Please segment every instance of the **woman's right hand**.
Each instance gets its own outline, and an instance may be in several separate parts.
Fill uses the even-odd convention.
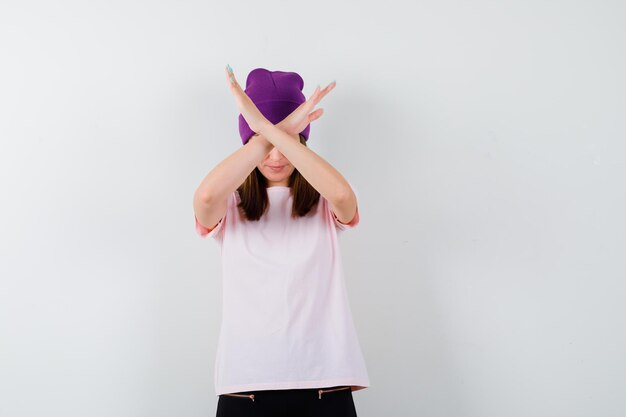
[[[281,127],[288,133],[296,135],[305,129],[311,122],[320,118],[323,113],[323,108],[320,108],[313,111],[314,107],[320,102],[322,98],[332,90],[337,85],[334,81],[322,90],[317,87],[311,97],[303,103],[280,123]]]

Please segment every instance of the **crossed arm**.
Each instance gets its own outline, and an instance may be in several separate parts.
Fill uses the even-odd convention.
[[[330,207],[339,221],[346,224],[354,219],[357,208],[356,196],[345,178],[329,163],[308,147],[300,143],[298,134],[287,133],[281,123],[274,125],[268,122],[260,129],[259,134],[254,136],[244,145],[213,168],[203,180],[194,195],[194,208],[201,223],[212,227],[219,219],[221,214],[225,211],[227,198],[245,179],[256,166],[261,163],[267,154],[275,146],[301,174],[322,196],[328,200]]]
[[[330,204],[339,221],[343,223],[349,223],[354,217],[357,205],[356,197],[348,182],[338,170],[307,146],[300,143],[297,135],[291,135],[283,130],[278,126],[267,122],[260,130],[258,136],[268,141],[280,151],[300,173]]]

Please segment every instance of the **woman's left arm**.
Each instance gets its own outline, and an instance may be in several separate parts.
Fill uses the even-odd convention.
[[[308,147],[300,143],[298,135],[291,135],[271,123],[262,123],[259,133],[275,146],[319,193],[328,200],[339,221],[346,224],[354,218],[357,206],[356,197],[348,182],[337,169]]]

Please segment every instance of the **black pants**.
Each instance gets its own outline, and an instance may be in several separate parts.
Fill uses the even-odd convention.
[[[220,395],[218,400],[216,417],[346,417],[357,417],[357,415],[350,386],[336,386],[334,387],[295,389],[247,391]]]

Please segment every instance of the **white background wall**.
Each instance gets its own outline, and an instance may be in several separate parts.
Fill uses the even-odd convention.
[[[79,1],[1,1],[0,6],[0,416],[209,416],[215,413],[213,366],[220,315],[221,272],[218,245],[195,235],[191,196],[202,179],[215,164],[240,147],[236,105],[228,90],[223,68],[229,62],[241,83],[253,67],[297,71],[305,78],[305,96],[336,79],[337,87],[323,100],[324,116],[312,125],[309,146],[338,168],[359,189],[361,225],[341,239],[350,301],[373,386],[353,394],[359,416],[477,416],[625,416],[626,282],[626,124],[626,6],[621,1],[521,1],[323,2]]]

